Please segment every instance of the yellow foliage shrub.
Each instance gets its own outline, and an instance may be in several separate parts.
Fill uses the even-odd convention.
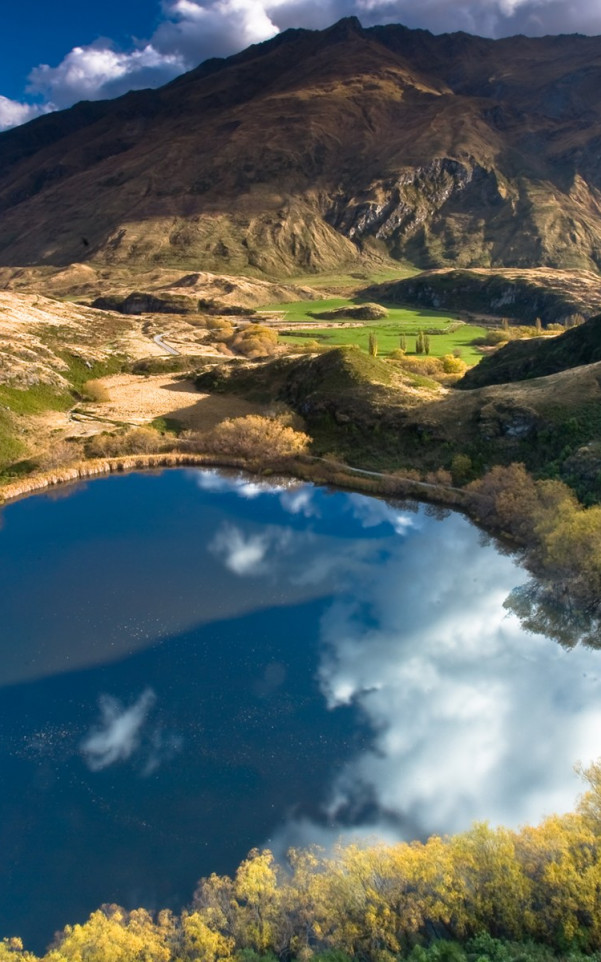
[[[460,358],[450,354],[447,354],[442,359],[442,367],[445,374],[461,374],[465,372],[468,365]]]
[[[261,324],[253,323],[236,333],[229,345],[237,352],[249,358],[270,355],[273,353],[278,340],[278,332]]]
[[[296,455],[305,451],[311,440],[308,435],[276,420],[256,415],[249,415],[242,418],[228,419],[216,426],[204,439],[205,448],[214,452],[246,457],[284,457]]]
[[[90,458],[100,458],[124,456],[128,455],[158,452],[164,448],[165,442],[161,435],[153,428],[145,426],[119,433],[111,434],[102,433],[94,436],[86,441],[85,448],[86,456]]]
[[[443,372],[443,364],[440,358],[431,356],[417,356],[405,355],[399,359],[401,368],[415,374],[435,376]]]
[[[211,331],[219,332],[223,337],[227,338],[233,336],[233,326],[230,320],[219,317],[206,317],[206,328]]]

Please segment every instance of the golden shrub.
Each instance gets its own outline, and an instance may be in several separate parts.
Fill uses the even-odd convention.
[[[250,358],[264,356],[273,354],[275,348],[278,340],[278,332],[261,324],[253,323],[236,333],[230,342],[232,349],[245,356]]]
[[[110,394],[105,384],[99,379],[93,379],[88,381],[83,385],[82,392],[85,399],[98,403],[102,402],[106,402],[110,400]]]
[[[214,452],[246,457],[287,457],[304,452],[311,440],[307,434],[277,420],[257,415],[249,415],[241,418],[227,419],[215,427],[204,439],[205,448]]]
[[[449,374],[461,374],[465,372],[467,368],[467,364],[462,359],[451,354],[447,354],[442,359],[442,364],[444,373]]]

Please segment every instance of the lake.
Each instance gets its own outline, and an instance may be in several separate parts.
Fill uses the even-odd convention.
[[[0,936],[22,935],[30,948],[40,950],[65,923],[81,921],[101,903],[179,908],[191,899],[197,879],[211,872],[232,872],[251,847],[268,845],[281,856],[291,844],[329,844],[341,836],[366,835],[393,840],[461,830],[478,818],[514,826],[572,806],[581,787],[572,765],[598,757],[601,740],[601,653],[580,645],[568,651],[543,635],[528,633],[503,602],[527,578],[525,572],[460,515],[292,483],[266,484],[216,471],[170,470],[165,472],[112,476],[9,504],[0,515],[0,773]]]

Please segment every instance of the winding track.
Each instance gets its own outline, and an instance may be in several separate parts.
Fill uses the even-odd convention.
[[[173,347],[165,343],[163,339],[164,335],[158,334],[153,337],[154,342],[160,347],[167,351],[170,355],[180,356],[180,352]]]

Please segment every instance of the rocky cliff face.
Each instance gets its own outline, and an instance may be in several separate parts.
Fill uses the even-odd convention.
[[[596,270],[601,264],[601,104],[597,93],[601,70],[601,38],[572,36],[492,41],[461,34],[437,36],[396,25],[366,29],[350,18],[325,31],[292,30],[227,60],[212,60],[160,90],[137,92],[107,103],[84,103],[0,135],[0,264],[64,264],[85,260],[276,274],[336,269],[370,257],[410,259],[421,266],[547,266]]]

